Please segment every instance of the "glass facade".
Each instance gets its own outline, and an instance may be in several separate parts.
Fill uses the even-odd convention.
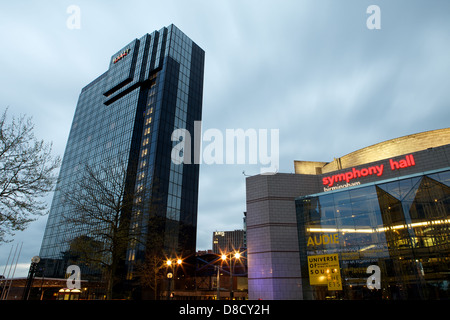
[[[297,198],[296,203],[303,296],[307,300],[344,299],[390,299],[394,300],[419,299],[450,299],[450,172],[448,168],[369,184]]]
[[[109,70],[82,89],[75,112],[40,252],[42,268],[46,277],[64,277],[68,265],[72,241],[82,236],[90,236],[87,230],[70,224],[65,219],[73,209],[65,200],[64,196],[80,178],[86,165],[97,167],[109,162],[125,163],[127,167],[127,188],[146,191],[136,201],[136,206],[131,210],[130,229],[140,229],[141,240],[130,242],[127,247],[125,260],[127,279],[133,279],[133,264],[144,257],[146,249],[152,245],[150,230],[155,231],[161,238],[163,250],[168,256],[177,254],[186,257],[195,253],[196,242],[197,209],[199,164],[174,164],[171,160],[172,147],[176,144],[170,139],[174,129],[185,129],[194,133],[194,121],[201,121],[203,86],[204,51],[176,27],[171,25],[133,41],[111,57]]]

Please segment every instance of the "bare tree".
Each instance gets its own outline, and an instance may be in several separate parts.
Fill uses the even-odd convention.
[[[4,237],[8,235],[14,235],[14,231],[22,231],[33,221],[39,216],[48,214],[47,203],[44,199],[45,195],[51,191],[56,181],[56,170],[60,164],[60,157],[52,157],[52,145],[36,139],[33,133],[34,125],[29,117],[21,116],[17,119],[13,118],[9,123],[7,119],[7,110],[5,110],[0,119],[0,243],[9,241]]]
[[[142,188],[134,188],[134,180],[128,172],[125,164],[111,161],[95,167],[87,166],[70,190],[64,193],[67,203],[71,208],[66,215],[65,219],[75,227],[84,230],[80,233],[88,234],[90,241],[95,241],[96,247],[88,246],[82,241],[83,237],[79,237],[77,241],[71,240],[71,249],[82,255],[82,260],[92,265],[103,269],[107,280],[107,298],[111,299],[118,269],[121,263],[125,258],[126,249],[131,241],[137,241],[139,236],[134,228],[130,228],[130,219],[133,208],[139,204],[139,198],[143,192]]]
[[[137,262],[135,269],[135,275],[139,280],[140,285],[144,288],[148,288],[153,294],[153,299],[156,300],[158,299],[158,293],[162,282],[165,278],[165,275],[162,271],[167,268],[166,260],[162,259],[161,255],[156,252],[152,251],[148,251],[145,256],[145,260]]]
[[[155,214],[158,210],[157,207],[152,207],[150,211],[153,215],[149,218],[146,241],[145,256],[142,260],[135,262],[134,269],[134,275],[138,280],[143,289],[149,289],[153,294],[153,299],[158,300],[158,293],[166,274],[163,272],[167,267],[166,262],[168,258],[163,251],[163,241],[164,243],[163,235],[161,231],[164,225],[164,219]]]

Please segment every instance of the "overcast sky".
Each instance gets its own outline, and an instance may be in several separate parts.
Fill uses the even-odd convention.
[[[0,101],[1,111],[8,107],[10,116],[24,114],[33,117],[36,137],[53,142],[55,155],[63,156],[80,89],[108,69],[110,56],[134,39],[173,23],[206,51],[203,109],[203,129],[279,129],[279,172],[294,172],[293,160],[328,161],[371,144],[414,133],[448,127],[450,116],[450,1],[314,0],[294,0],[268,1],[264,0],[84,1],[9,1],[2,4],[0,11]],[[202,165],[200,175],[197,249],[211,249],[212,232],[242,229],[245,208],[245,175],[259,174],[261,165],[253,165]],[[26,276],[31,258],[39,253],[47,217],[42,217],[23,232],[17,233],[12,243],[0,245],[0,274],[2,274],[10,251],[16,244],[23,245],[15,276]],[[372,14],[365,12],[370,5],[379,5],[381,29],[369,29],[365,23]],[[67,10],[71,4],[80,8],[80,29],[69,29],[66,24],[71,15]]]

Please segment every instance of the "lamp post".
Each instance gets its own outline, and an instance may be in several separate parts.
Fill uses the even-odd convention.
[[[167,272],[168,284],[167,296],[167,300],[169,300],[172,287],[172,280],[174,275],[173,272],[170,272]],[[167,259],[169,260],[166,260],[166,266],[167,268],[171,268],[172,270],[173,271],[173,263],[174,263],[171,259]],[[181,258],[177,258],[176,263],[177,266],[181,266],[182,264],[182,260]]]
[[[36,272],[37,266],[40,261],[40,257],[39,256],[35,256],[31,259],[31,263],[29,271],[25,288],[23,294],[23,300],[28,300],[30,292],[34,278]]]
[[[230,292],[230,300],[232,300],[234,299],[233,284],[233,276],[234,268],[236,260],[239,260],[240,258],[240,254],[239,252],[235,252],[233,256],[234,256],[234,261],[235,262],[232,262],[232,257],[230,254],[230,265],[231,269],[230,270],[231,281]],[[232,264],[233,263],[232,267],[231,264]]]
[[[220,268],[217,264],[216,268],[217,266],[217,298],[215,299],[220,300]]]
[[[230,265],[230,300],[233,300],[234,296],[233,289],[233,271],[235,263],[236,260],[240,260],[240,253],[238,252],[233,253],[235,254],[229,253]],[[221,256],[222,262],[227,260],[227,254],[222,254]],[[219,273],[218,275],[218,286],[219,284]],[[219,288],[218,290],[218,298],[219,296]],[[234,264],[233,261],[233,257],[234,259]]]

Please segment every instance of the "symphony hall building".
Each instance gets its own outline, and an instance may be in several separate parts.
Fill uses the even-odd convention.
[[[358,299],[415,300],[450,299],[450,128],[414,134],[379,143],[356,151],[329,162],[295,161],[295,174],[259,175],[247,178],[247,226],[248,286],[250,299],[288,299],[311,300],[339,299],[352,300]]]

